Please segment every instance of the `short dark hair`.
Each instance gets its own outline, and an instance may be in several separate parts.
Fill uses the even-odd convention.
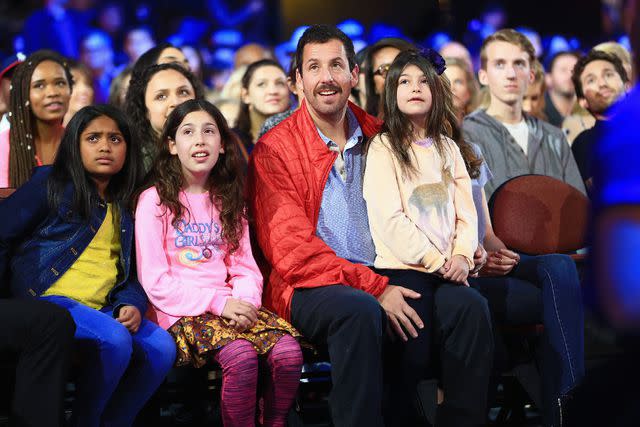
[[[580,52],[571,50],[564,51],[560,51],[555,53],[548,58],[547,57],[546,64],[545,68],[549,74],[553,72],[553,68],[556,62],[560,57],[565,56],[572,56],[578,59],[582,56]]]
[[[343,44],[349,65],[349,69],[353,70],[357,64],[356,61],[353,43],[349,37],[341,30],[334,26],[321,24],[311,26],[306,30],[298,42],[295,54],[298,70],[302,75],[303,55],[304,47],[308,44],[321,44],[329,42],[331,40],[338,40]]]
[[[612,64],[624,83],[628,83],[629,79],[620,58],[613,54],[598,50],[593,49],[587,54],[581,57],[580,57],[573,70],[572,79],[575,89],[577,97],[581,99],[585,98],[580,77],[584,71],[585,67],[590,63],[597,60],[601,60],[606,61]]]

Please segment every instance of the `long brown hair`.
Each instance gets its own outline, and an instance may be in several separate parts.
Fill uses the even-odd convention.
[[[418,172],[411,156],[411,145],[414,139],[413,125],[399,109],[397,101],[397,90],[400,76],[405,68],[410,65],[415,65],[425,74],[432,97],[432,104],[431,109],[426,119],[426,136],[432,139],[441,159],[451,158],[451,152],[447,156],[445,142],[443,136],[448,137],[455,141],[459,148],[470,176],[476,179],[479,175],[479,167],[482,161],[476,157],[470,145],[464,142],[454,111],[451,89],[447,78],[443,75],[438,75],[432,63],[420,52],[407,50],[399,53],[390,67],[385,81],[384,106],[385,121],[380,133],[389,137],[392,151],[401,166],[403,174],[410,176]]]
[[[156,187],[161,203],[174,216],[172,224],[175,228],[188,210],[179,200],[179,194],[184,185],[184,179],[180,161],[176,155],[172,155],[169,150],[169,140],[175,140],[177,129],[188,114],[192,112],[203,111],[210,115],[214,120],[219,130],[224,151],[220,156],[210,173],[207,181],[210,200],[220,213],[220,219],[222,227],[222,239],[227,245],[230,254],[238,249],[240,240],[242,236],[242,219],[246,218],[243,191],[243,180],[238,158],[236,136],[230,129],[224,117],[214,105],[203,99],[193,99],[185,102],[176,107],[168,117],[161,138],[162,143],[159,148],[159,152],[151,172],[150,184]]]
[[[30,96],[31,78],[37,66],[44,61],[52,61],[57,63],[63,68],[71,93],[73,85],[73,79],[65,59],[56,52],[48,50],[39,50],[27,57],[24,62],[17,66],[11,82],[9,117],[10,125],[9,183],[13,187],[19,187],[30,178],[32,169],[36,166],[35,155],[36,119],[29,104]]]
[[[278,62],[272,59],[263,59],[252,63],[248,66],[241,80],[241,85],[242,89],[248,90],[254,75],[257,70],[263,67],[272,66],[277,68],[284,72],[284,70]],[[257,140],[258,135],[251,135],[251,120],[249,108],[249,104],[241,101],[235,127],[242,133],[245,134],[250,135],[253,142]]]

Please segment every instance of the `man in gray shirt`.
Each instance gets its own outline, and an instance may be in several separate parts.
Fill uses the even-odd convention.
[[[531,64],[535,57],[534,48],[525,36],[513,29],[503,29],[486,38],[481,49],[481,68],[478,74],[481,84],[488,86],[490,94],[490,103],[486,110],[477,110],[466,117],[463,122],[463,128],[465,139],[480,146],[485,160],[494,177],[485,185],[486,196],[490,198],[496,188],[506,181],[517,176],[529,174],[537,174],[549,176],[563,181],[585,193],[584,185],[567,141],[561,130],[547,123],[522,113],[522,103],[529,84],[533,83],[534,75]]]

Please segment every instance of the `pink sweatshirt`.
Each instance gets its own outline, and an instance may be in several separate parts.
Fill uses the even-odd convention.
[[[227,254],[225,246],[221,244],[221,227],[218,210],[211,206],[207,193],[199,194],[180,193],[180,201],[193,213],[185,212],[184,217],[174,228],[171,223],[174,217],[161,205],[155,187],[151,187],[141,194],[135,214],[135,230],[138,277],[151,303],[148,316],[166,330],[182,317],[200,315],[207,312],[220,316],[229,297],[245,300],[260,308],[262,292],[262,277],[251,252],[247,222],[243,222],[243,233],[238,250],[231,255]],[[208,259],[203,256],[203,243],[214,242],[206,247],[211,249],[212,256]]]

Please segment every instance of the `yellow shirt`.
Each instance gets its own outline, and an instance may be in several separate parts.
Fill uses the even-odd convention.
[[[105,306],[108,294],[117,282],[119,258],[121,248],[119,226],[119,212],[109,203],[104,221],[88,246],[71,266],[43,295],[56,295],[70,298],[95,309],[99,309]]]

